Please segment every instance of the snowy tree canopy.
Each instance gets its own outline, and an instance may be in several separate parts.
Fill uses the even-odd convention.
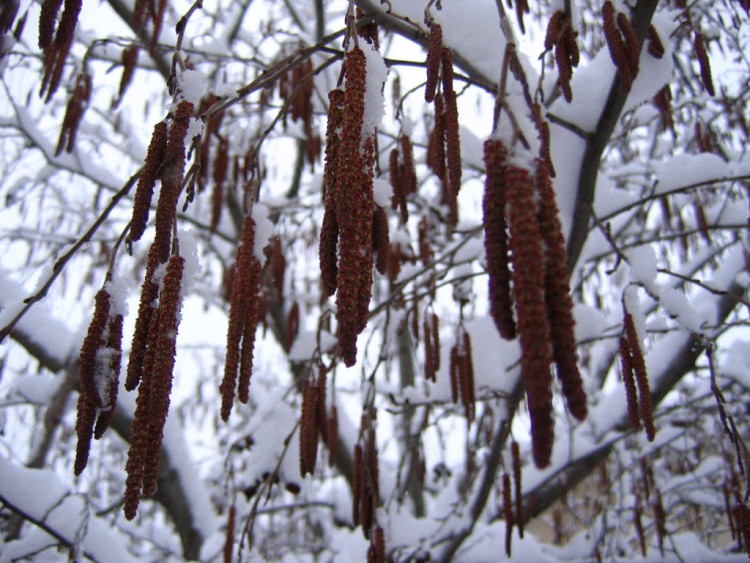
[[[750,554],[750,460],[746,398],[750,390],[749,201],[750,3],[746,0],[550,0],[351,0],[195,0],[9,0],[0,5],[0,196],[0,561],[69,559],[101,561],[432,561],[745,560]]]

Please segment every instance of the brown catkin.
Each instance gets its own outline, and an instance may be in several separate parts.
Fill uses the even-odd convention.
[[[603,24],[603,30],[612,60],[618,69],[618,75],[622,87],[625,92],[629,92],[634,76],[631,74],[626,45],[616,23],[615,9],[611,2],[608,0],[603,4],[602,10]]]
[[[117,107],[122,100],[131,83],[138,60],[139,50],[138,46],[134,45],[133,46],[123,49],[121,56],[121,61],[123,68],[123,70],[119,86],[117,98],[113,101],[113,107]]]
[[[666,513],[663,504],[661,492],[657,489],[653,505],[653,509],[655,526],[661,557],[664,558],[664,540],[667,534],[666,527]]]
[[[432,22],[430,26],[430,30],[428,44],[428,50],[426,64],[427,76],[425,92],[425,100],[428,102],[434,102],[439,77],[442,43],[442,29],[440,25]]]
[[[551,336],[544,292],[544,256],[541,230],[536,209],[533,180],[527,170],[507,165],[505,173],[509,207],[510,241],[511,255],[514,268],[514,294],[516,305],[521,352],[521,375],[524,382],[531,420],[533,457],[537,468],[544,468],[549,464],[554,438],[554,420],[552,414],[552,402],[550,365],[552,361]]]
[[[633,319],[630,313],[626,309],[624,323],[626,336],[629,346],[633,370],[638,388],[641,415],[648,440],[653,441],[656,433],[653,418],[651,395],[647,370],[642,350]]]
[[[460,379],[459,370],[459,354],[458,345],[457,343],[451,348],[450,359],[450,367],[449,365],[450,378],[451,394],[452,402],[456,403],[458,399],[459,379]]]
[[[352,518],[355,527],[360,524],[360,515],[361,493],[364,468],[363,469],[362,448],[360,444],[356,444],[354,448],[353,459],[352,494]]]
[[[522,483],[522,472],[520,452],[520,447],[518,443],[514,441],[511,444],[512,465],[515,501],[515,523],[518,528],[520,538],[524,538],[524,517],[523,506]]]
[[[502,482],[503,488],[502,492],[503,502],[503,511],[505,522],[505,551],[508,558],[512,556],[511,555],[512,530],[514,525],[514,514],[511,496],[511,484],[510,475],[504,473],[502,477]]]
[[[91,403],[87,398],[84,392],[80,392],[77,407],[76,431],[77,437],[76,455],[74,463],[74,475],[79,476],[85,468],[88,460],[91,440],[93,435],[94,423],[96,416],[96,406]]]
[[[178,255],[173,255],[168,260],[159,300],[158,323],[155,335],[149,335],[150,345],[154,351],[152,373],[150,383],[148,418],[151,429],[150,455],[150,465],[144,469],[144,481],[143,486],[144,494],[153,494],[156,489],[156,483],[158,478],[159,460],[164,427],[168,413],[173,379],[176,349],[176,341],[180,319],[182,278],[186,259]]]
[[[442,48],[442,65],[445,105],[445,126],[446,168],[449,184],[453,197],[457,196],[461,187],[462,169],[459,126],[459,122],[456,93],[453,88],[453,72],[452,53],[448,48]]]
[[[248,398],[249,381],[252,369],[252,358],[256,328],[260,315],[259,301],[261,270],[260,263],[255,255],[255,223],[250,213],[244,221],[233,279],[227,338],[227,348],[224,375],[220,388],[222,399],[221,416],[226,422],[231,411],[239,372],[238,394],[241,402],[247,402]]]
[[[193,104],[183,100],[178,105],[174,113],[173,121],[169,130],[167,141],[165,148],[164,161],[161,167],[161,188],[156,210],[155,226],[156,230],[154,241],[160,263],[165,263],[171,252],[171,236],[176,215],[178,198],[182,189],[185,165],[185,141],[190,121],[194,111]]]
[[[122,351],[123,317],[120,313],[110,316],[108,330],[110,334],[106,343],[107,352],[110,358],[109,365],[105,368],[109,370],[111,380],[107,381],[109,389],[109,395],[104,405],[103,409],[99,411],[94,432],[95,439],[100,439],[108,428],[115,411],[119,386],[119,378],[121,370]]]
[[[656,29],[653,25],[650,25],[648,31],[648,42],[649,40],[647,51],[651,56],[657,59],[661,59],[665,55],[665,50],[664,46]]]
[[[750,558],[750,510],[743,502],[739,502],[734,508],[733,512],[739,532],[741,535],[745,551]]]
[[[59,156],[64,151],[68,153],[72,153],[74,148],[78,129],[81,121],[88,106],[92,89],[91,78],[87,73],[83,72],[77,75],[76,80],[76,84],[68,102],[55,153],[55,156]]]
[[[570,273],[567,263],[567,255],[557,206],[548,168],[544,160],[536,159],[536,185],[539,198],[539,222],[546,248],[545,292],[551,337],[553,356],[557,369],[557,375],[570,412],[579,421],[585,420],[587,413],[586,397],[581,376],[577,364],[577,357],[572,298],[569,285]]]
[[[144,359],[146,355],[149,327],[156,308],[156,301],[158,297],[158,284],[153,280],[159,264],[156,248],[152,245],[148,253],[146,271],[142,286],[138,314],[136,319],[125,383],[126,390],[131,391],[137,387],[143,374]]]
[[[506,200],[504,170],[507,151],[500,140],[487,140],[484,146],[484,159],[486,171],[485,189],[483,203],[485,242],[489,290],[490,311],[498,331],[503,338],[510,340],[516,337],[516,326],[512,309],[510,260],[508,242],[507,223],[505,215]]]
[[[63,12],[54,39],[56,44],[60,47],[71,44],[78,19],[82,6],[82,0],[64,0]]]
[[[708,94],[711,96],[715,96],[715,91],[713,83],[711,69],[705,42],[705,39],[702,33],[696,32],[695,36],[694,49],[696,57],[698,60],[700,69],[701,79]]]
[[[636,503],[633,511],[634,523],[642,555],[645,558],[647,554],[646,541],[645,534],[642,522],[642,510],[641,505],[639,500],[637,498]]]
[[[319,259],[321,274],[321,289],[324,297],[330,297],[336,292],[338,281],[337,249],[339,230],[335,211],[332,207],[325,209],[321,229],[319,247]]]
[[[52,42],[54,36],[55,26],[58,14],[63,4],[63,0],[43,0],[40,13],[39,26],[38,47],[43,50],[47,49]]]
[[[412,142],[408,135],[402,134],[399,140],[401,148],[401,153],[403,162],[402,177],[404,197],[417,192],[417,181]]]
[[[623,337],[620,338],[620,351],[622,375],[624,383],[626,394],[628,417],[632,427],[637,430],[641,428],[639,411],[638,410],[637,395],[632,365],[632,361],[630,349],[627,338]]]
[[[103,374],[97,374],[98,368],[97,352],[104,346],[103,338],[109,322],[110,310],[110,295],[104,288],[96,293],[94,313],[80,352],[80,370],[81,392],[89,403],[97,407],[102,407],[107,400],[100,395],[100,388],[97,378]]]
[[[388,220],[384,209],[376,204],[373,219],[373,250],[375,254],[375,266],[377,271],[382,275],[386,274],[388,262],[388,256],[390,249]]]
[[[227,516],[226,535],[223,551],[223,559],[224,563],[231,563],[233,559],[234,533],[235,528],[236,508],[234,504],[229,508]]]
[[[471,340],[469,334],[465,329],[461,328],[461,332],[463,332],[463,338],[459,337],[459,341],[457,344],[457,380],[466,417],[468,421],[473,421],[475,413],[475,395],[474,378],[473,361],[471,345]]]
[[[372,229],[374,202],[372,189],[374,156],[374,141],[370,136],[362,143],[366,70],[364,53],[357,47],[347,53],[345,63],[345,101],[340,150],[346,157],[338,159],[335,175],[334,201],[339,230],[336,316],[338,325],[337,332],[340,353],[346,365],[351,367],[356,361],[357,350],[356,345],[357,336],[363,329],[366,323],[371,295],[373,255],[372,248]]]
[[[319,390],[317,386],[309,383],[305,387],[303,393],[302,410],[300,422],[300,472],[303,477],[307,474],[313,474],[315,469],[318,445],[317,403]]]
[[[163,162],[167,138],[167,123],[163,121],[156,124],[153,131],[144,166],[138,181],[134,197],[133,212],[127,241],[133,242],[137,241],[142,237],[147,225],[151,202],[156,181],[159,175],[159,169]]]
[[[427,162],[429,166],[438,178],[444,179],[446,171],[445,134],[445,105],[443,95],[439,93],[435,95],[434,108],[434,126],[429,139]]]
[[[332,405],[330,409],[330,414],[327,420],[327,429],[326,431],[328,439],[329,459],[329,467],[333,467],[337,456],[339,443],[338,428],[338,422],[337,409],[336,405]]]
[[[618,27],[621,32],[624,39],[626,60],[632,77],[635,78],[639,70],[640,46],[636,35],[627,16],[623,13],[619,12],[616,17],[616,22]]]

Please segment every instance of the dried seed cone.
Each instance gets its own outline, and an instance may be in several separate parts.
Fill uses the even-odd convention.
[[[516,337],[516,324],[513,316],[511,290],[511,277],[507,227],[505,208],[507,203],[504,170],[507,151],[500,140],[487,140],[484,146],[484,159],[486,171],[485,189],[483,203],[486,259],[489,283],[490,312],[501,336],[509,340]]]
[[[548,169],[545,161],[537,159],[536,184],[539,197],[539,222],[546,247],[545,291],[552,342],[553,357],[557,368],[557,375],[562,387],[562,391],[571,414],[580,421],[586,420],[587,412],[586,396],[577,363],[577,356],[574,326],[573,303],[570,294],[569,280],[570,276],[564,239],[558,211]]]
[[[554,438],[554,422],[552,410],[551,376],[550,367],[552,361],[551,338],[545,293],[543,240],[534,199],[534,188],[532,178],[527,170],[513,166],[506,166],[505,179],[509,205],[510,243],[512,260],[514,268],[514,289],[521,349],[521,373],[525,386],[531,421],[533,458],[537,467],[543,468],[549,465]]]
[[[131,242],[139,241],[146,229],[155,184],[159,174],[159,169],[163,162],[167,138],[167,123],[162,121],[155,125],[148,149],[144,167],[139,178],[134,197],[133,214],[127,239]]]

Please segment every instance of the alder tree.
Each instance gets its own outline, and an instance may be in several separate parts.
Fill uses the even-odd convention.
[[[738,560],[750,555],[750,465],[746,400],[750,390],[749,201],[750,2],[746,0],[473,0],[283,0],[7,0],[0,5],[0,466],[0,561],[60,558],[101,561],[391,561]]]

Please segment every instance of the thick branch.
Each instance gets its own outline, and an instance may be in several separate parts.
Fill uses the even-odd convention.
[[[618,122],[628,96],[616,74],[595,130],[589,137],[581,164],[578,181],[576,201],[571,230],[568,241],[568,262],[572,272],[577,262],[588,235],[590,219],[594,201],[596,183],[602,154]],[[637,36],[639,45],[642,45],[658,2],[657,0],[640,0],[632,13],[631,25]]]

